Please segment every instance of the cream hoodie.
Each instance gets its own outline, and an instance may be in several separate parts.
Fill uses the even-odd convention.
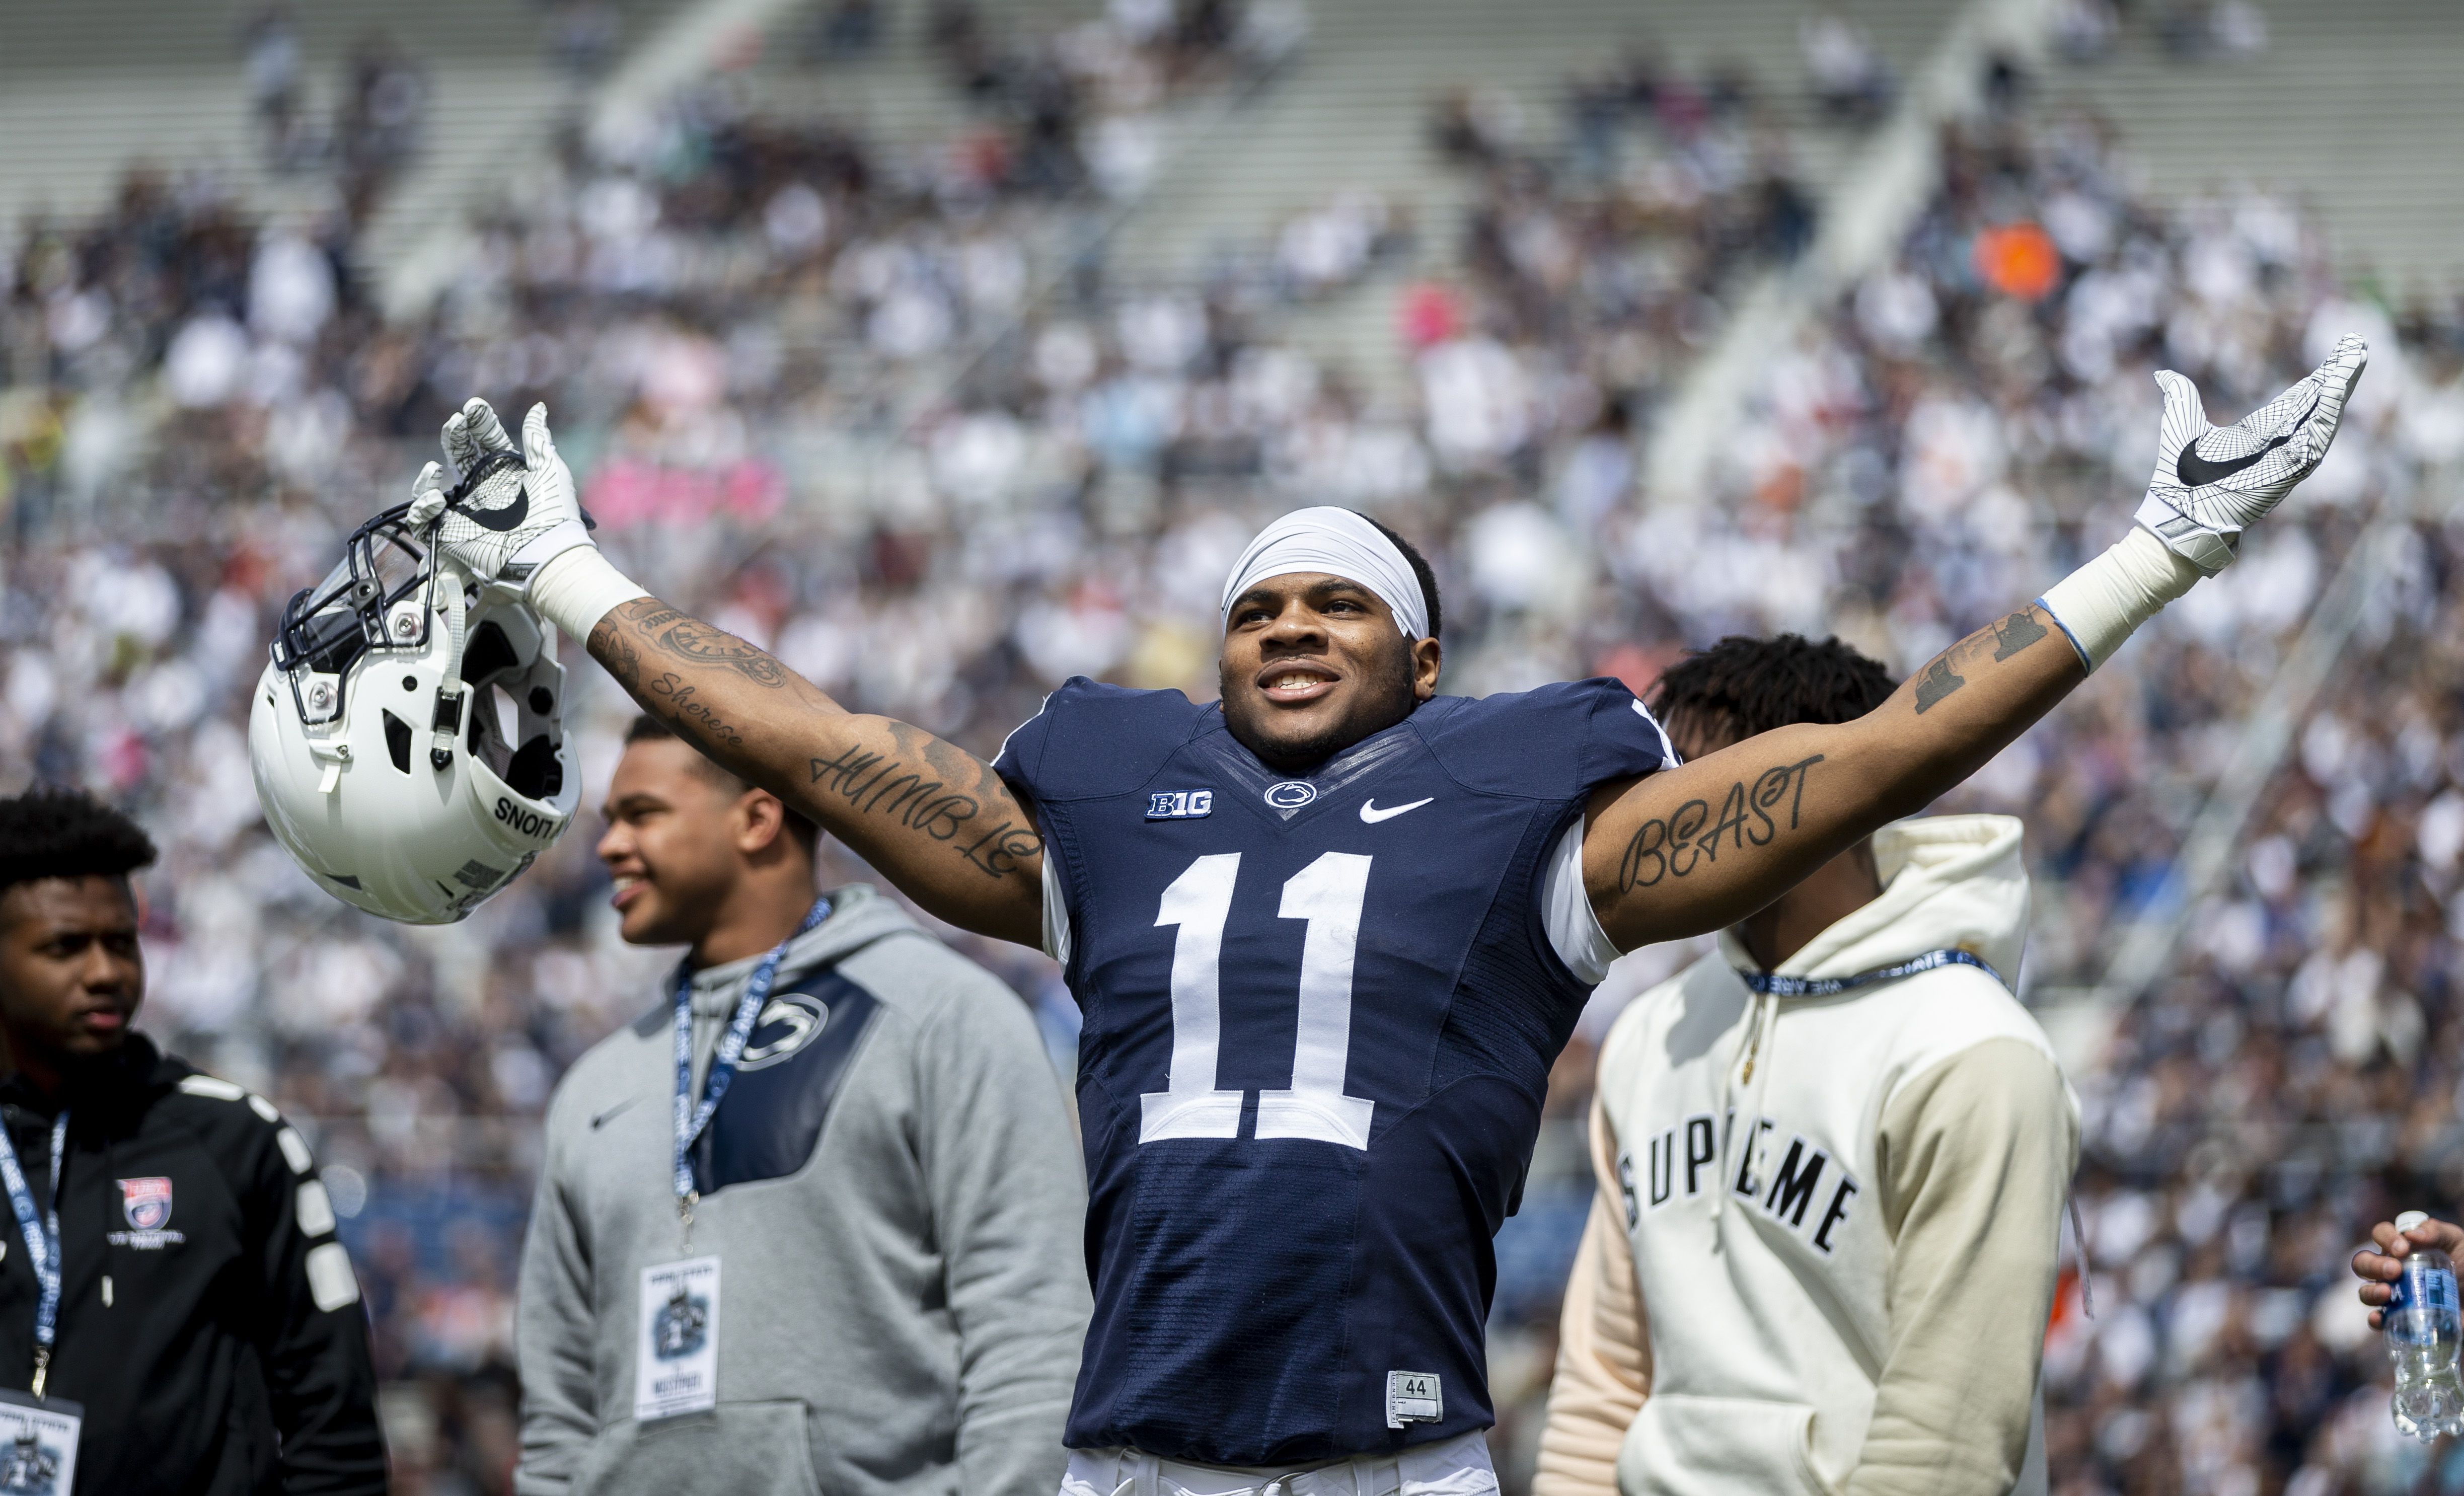
[[[1604,1044],[1592,1125],[1598,1190],[1570,1287],[1534,1496],[1709,1496],[1713,1493],[2041,1493],[2046,1487],[2037,1369],[2057,1270],[2060,1216],[2078,1154],[2078,1108],[2039,1026],[1993,975],[1958,963],[1823,997],[1757,997],[1735,975],[1753,962],[1727,934],[1719,951],[1634,1001]],[[1899,823],[1874,838],[1883,894],[1825,931],[1778,969],[1783,977],[1851,978],[1940,950],[1964,950],[2015,979],[2026,928],[2028,891],[2015,819],[1973,814]],[[1722,1117],[1757,1119],[1732,1140]]]

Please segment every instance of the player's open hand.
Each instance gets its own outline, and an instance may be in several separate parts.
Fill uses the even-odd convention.
[[[2364,1281],[2358,1292],[2362,1302],[2371,1309],[2369,1323],[2373,1331],[2383,1328],[2383,1309],[2392,1295],[2390,1287],[2402,1274],[2402,1260],[2416,1248],[2434,1247],[2447,1253],[2452,1259],[2464,1258],[2464,1227],[2432,1218],[2400,1233],[2392,1222],[2379,1222],[2371,1231],[2376,1249],[2363,1248],[2352,1258],[2352,1271]]]
[[[449,489],[442,465],[431,460],[417,477],[408,520],[417,527],[435,522],[440,548],[476,578],[518,583],[560,552],[591,542],[569,469],[558,454],[549,432],[545,404],[535,405],[525,420],[520,448],[517,448],[487,401],[474,398],[444,423],[441,445],[461,480]]]
[[[2236,425],[2219,429],[2209,424],[2197,388],[2188,378],[2168,369],[2154,375],[2164,392],[2158,463],[2136,519],[2202,571],[2211,576],[2236,557],[2241,532],[2271,510],[2321,462],[2338,429],[2344,405],[2367,362],[2367,345],[2358,337],[2346,336],[2319,368]]]

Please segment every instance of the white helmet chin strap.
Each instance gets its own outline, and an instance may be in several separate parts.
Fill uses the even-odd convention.
[[[438,578],[446,602],[447,649],[431,725],[431,763],[440,771],[450,766],[456,737],[464,728],[471,694],[461,677],[467,628],[467,577],[461,567],[439,550]]]

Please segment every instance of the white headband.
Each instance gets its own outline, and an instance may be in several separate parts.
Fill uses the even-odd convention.
[[[1406,639],[1417,641],[1430,633],[1424,598],[1415,571],[1398,547],[1366,519],[1350,510],[1324,505],[1293,511],[1269,524],[1249,543],[1229,573],[1221,597],[1221,621],[1227,628],[1232,605],[1247,590],[1266,579],[1301,572],[1321,572],[1338,576],[1366,587],[1387,605]]]

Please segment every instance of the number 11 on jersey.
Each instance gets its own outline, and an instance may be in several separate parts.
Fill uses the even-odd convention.
[[[1289,1089],[1261,1091],[1255,1134],[1261,1138],[1305,1138],[1367,1149],[1374,1102],[1345,1094],[1354,958],[1372,856],[1329,852],[1284,883],[1278,914],[1306,922],[1299,984],[1297,1037]],[[1142,1094],[1141,1143],[1172,1137],[1236,1138],[1245,1093],[1216,1089],[1221,1040],[1221,950],[1237,881],[1241,853],[1199,856],[1164,891],[1155,924],[1177,927],[1171,976],[1173,1041],[1166,1091]]]

